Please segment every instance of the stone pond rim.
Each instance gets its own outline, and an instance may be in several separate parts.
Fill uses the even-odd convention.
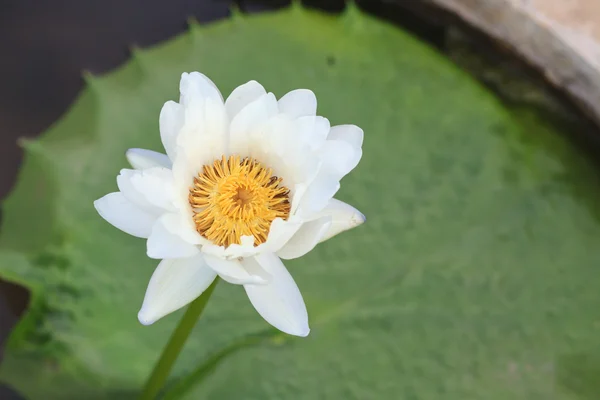
[[[488,35],[494,40],[511,49],[542,73],[549,82],[565,92],[571,99],[596,125],[600,127],[600,3],[595,0],[576,0],[569,2],[562,0],[424,0],[425,4],[457,16],[465,22]],[[394,2],[400,4],[399,0]]]

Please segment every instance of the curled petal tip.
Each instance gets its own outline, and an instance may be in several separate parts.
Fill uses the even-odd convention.
[[[306,337],[310,334],[310,330],[311,331],[309,327],[308,322],[304,322],[306,323],[302,323],[294,325],[283,326],[277,327],[279,330],[289,335],[300,337]]]
[[[366,216],[361,212],[357,210],[356,209],[356,213],[352,215],[352,222],[355,227],[360,225],[366,222]]]
[[[147,310],[141,309],[138,314],[138,318],[139,322],[143,325],[148,326],[156,322],[156,319],[151,317],[146,311]]]
[[[296,336],[302,337],[306,337],[308,336],[310,332],[310,329],[307,325],[303,330],[299,330]]]

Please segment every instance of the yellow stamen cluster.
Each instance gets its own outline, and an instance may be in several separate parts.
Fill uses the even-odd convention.
[[[232,244],[241,244],[241,236],[254,236],[254,246],[266,242],[272,221],[277,217],[287,219],[290,212],[289,189],[280,185],[282,179],[272,175],[272,170],[263,166],[252,158],[241,158],[237,156],[223,157],[219,160],[215,160],[212,165],[205,165],[194,181],[189,191],[189,201],[194,213],[193,218],[197,231],[203,236],[215,244],[227,247]]]

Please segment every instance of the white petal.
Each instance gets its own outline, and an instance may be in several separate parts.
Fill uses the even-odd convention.
[[[267,121],[278,113],[277,102],[273,93],[267,93],[244,107],[232,120],[229,128],[230,134],[230,152],[233,154],[247,154],[250,142],[251,134],[265,125]]]
[[[225,153],[229,144],[228,126],[229,122],[226,109],[222,102],[218,102],[210,99],[205,102],[205,119],[204,132],[202,132],[202,138],[204,146],[208,148],[211,153],[218,156]]]
[[[280,112],[284,113],[293,118],[304,116],[312,116],[316,115],[317,105],[316,95],[311,91],[307,89],[297,89],[285,94],[278,102]]]
[[[147,242],[147,253],[148,257],[158,259],[185,258],[195,256],[199,251],[197,245],[192,244],[187,241],[177,232],[171,231],[169,221],[172,217],[167,214],[163,216],[153,225],[152,230]]]
[[[306,182],[293,185],[293,191],[291,195],[292,196],[291,201],[291,215],[295,215],[298,209],[302,202],[302,199],[308,188],[308,183],[313,180]]]
[[[252,304],[259,314],[269,323],[278,329],[288,334],[306,337],[310,332],[306,307],[301,294],[295,282],[279,258],[275,254],[264,253],[252,258],[244,259],[243,263],[249,271],[258,267],[253,263],[258,263],[272,278],[267,285],[255,285],[251,284],[243,285]]]
[[[306,116],[291,120],[283,113],[272,117],[258,129],[253,131],[249,138],[248,153],[273,169],[276,175],[282,177],[285,185],[291,188],[295,185],[301,183],[307,183],[313,179],[320,166],[321,149],[329,130],[329,121],[324,117]]]
[[[265,282],[271,281],[273,277],[268,273],[265,270],[255,259],[256,254],[250,257],[245,257],[240,261],[245,269],[251,274],[253,275],[262,277]]]
[[[216,278],[216,273],[206,264],[201,255],[189,258],[162,260],[151,277],[138,318],[142,324],[149,325],[166,315],[190,303],[202,294]]]
[[[159,118],[159,126],[161,139],[166,152],[170,159],[174,160],[177,143],[177,138],[185,122],[184,106],[173,101],[169,101],[164,104],[161,110]]]
[[[257,252],[266,252],[275,253],[285,245],[301,227],[303,223],[303,220],[291,217],[287,221],[277,217],[271,224],[268,236],[266,242],[256,247]]]
[[[321,172],[319,174],[309,186],[304,194],[303,194],[298,206],[297,213],[303,218],[314,217],[314,214],[323,210],[329,201],[340,188],[339,178],[337,175]]]
[[[338,141],[345,142],[354,149],[354,155],[350,158],[346,167],[347,173],[356,167],[362,156],[362,148],[364,133],[362,129],[354,125],[341,125],[332,127],[327,139],[330,141]]]
[[[222,95],[214,83],[206,76],[198,72],[192,72],[190,73],[183,73],[180,82],[180,103],[184,105],[188,105],[196,101],[202,101],[209,98],[222,103],[223,101]]]
[[[172,169],[174,181],[180,197],[185,194],[187,196],[189,189],[193,182],[194,177],[197,176],[198,171],[195,168],[192,161],[184,151],[180,151],[173,163]]]
[[[303,169],[298,167],[298,162],[305,162],[307,156],[305,147],[302,147],[302,141],[296,133],[297,129],[289,118],[282,114],[279,114],[271,116],[259,125],[251,129],[245,137],[247,142],[245,149],[247,149],[247,154],[273,169],[276,176],[283,177],[287,184],[291,185],[296,178],[297,172],[304,173]]]
[[[264,87],[257,82],[252,80],[234,89],[225,102],[225,106],[228,115],[231,119],[242,109],[247,105],[260,97],[266,93]]]
[[[142,238],[148,238],[151,232],[153,225],[157,219],[157,216],[148,213],[141,209],[125,198],[123,194],[118,192],[108,194],[94,202],[94,206],[102,218],[117,228],[130,235]]]
[[[344,141],[351,145],[354,148],[362,148],[364,134],[363,130],[357,126],[353,125],[340,125],[332,127],[329,134],[327,138],[329,140],[339,140]]]
[[[150,212],[174,211],[174,196],[173,175],[171,170],[163,167],[153,167],[148,169],[138,170],[122,169],[117,179],[117,183],[120,190],[129,200]]]
[[[171,168],[172,164],[168,156],[164,154],[149,150],[136,148],[131,148],[126,153],[126,157],[131,166],[135,169],[145,169],[155,167],[160,167]]]
[[[317,150],[323,145],[330,131],[330,123],[328,119],[320,116],[307,116],[298,118],[294,121],[295,127],[297,130],[296,135],[298,135],[302,141],[302,142],[309,146],[313,150]]]
[[[161,221],[167,230],[168,231],[178,236],[189,244],[196,245],[209,243],[207,239],[203,238],[196,230],[193,220],[192,213],[169,213],[161,216]]]
[[[122,169],[117,177],[117,184],[120,191],[129,201],[141,208],[147,212],[159,215],[160,210],[157,209],[148,202],[144,195],[138,192],[132,184],[131,179],[136,172],[136,170],[126,169]]]
[[[253,256],[258,253],[258,248],[254,246],[254,237],[245,235],[241,237],[241,244],[231,244],[226,248],[223,246],[218,246],[212,243],[203,244],[201,250],[204,254],[211,255],[222,259],[233,260],[246,257]]]
[[[210,255],[205,254],[204,257],[208,265],[222,278],[226,281],[233,284],[264,284],[268,282],[263,276],[250,274],[242,265],[238,260],[228,260]]]
[[[215,158],[218,158],[226,152],[228,144],[228,125],[229,121],[226,112],[225,107],[222,102],[209,98],[186,106],[185,113],[185,124],[177,139],[177,158],[172,162],[177,163],[184,154],[193,170],[197,172],[204,165],[213,162]]]
[[[322,239],[329,230],[332,224],[332,220],[331,216],[325,216],[316,220],[304,223],[303,225],[289,241],[277,253],[278,256],[284,259],[292,259],[300,257],[306,254],[314,248]]]
[[[322,170],[334,175],[338,177],[338,181],[356,167],[362,155],[362,150],[359,148],[354,148],[349,144],[347,142],[334,140],[326,140],[321,149]]]
[[[327,205],[321,212],[320,215],[329,215],[332,219],[332,223],[326,233],[320,240],[320,243],[344,231],[351,229],[360,225],[366,221],[366,217],[358,210],[348,204],[334,198],[332,198]]]

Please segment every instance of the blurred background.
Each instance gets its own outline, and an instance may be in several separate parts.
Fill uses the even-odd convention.
[[[0,200],[6,196],[14,184],[23,153],[18,144],[18,138],[34,138],[45,130],[67,110],[84,85],[82,71],[89,71],[97,75],[107,72],[128,60],[132,46],[145,47],[165,40],[186,31],[190,16],[203,23],[230,17],[231,6],[245,13],[254,13],[278,9],[289,5],[289,0],[256,0],[242,1],[218,0],[173,0],[167,4],[163,1],[127,0],[80,1],[76,0],[29,0],[21,1],[7,0],[0,3],[0,53],[5,55],[0,63],[0,168]],[[364,1],[358,3],[368,11],[401,24],[440,48],[444,45],[445,29],[435,18],[428,19],[420,8],[406,7],[400,2]],[[4,342],[17,317],[27,304],[28,296],[27,291],[0,280],[0,343]],[[302,4],[330,13],[340,13],[345,7],[344,0],[307,0]]]
[[[190,16],[203,23],[230,17],[232,6],[244,13],[257,13],[288,6],[287,0],[169,0],[2,0],[0,7],[0,201],[8,194],[15,182],[23,152],[17,144],[20,138],[33,138],[45,130],[65,112],[83,87],[82,70],[101,75],[128,60],[131,46],[147,47],[186,31]],[[533,103],[559,115],[573,126],[574,139],[583,142],[589,152],[598,155],[598,110],[594,108],[599,83],[587,81],[600,70],[597,50],[600,9],[596,0],[533,2],[547,8],[547,13],[528,8],[532,2],[524,0],[482,1],[361,0],[356,3],[365,11],[399,25],[445,54],[507,101]],[[0,347],[29,301],[27,290],[0,280]],[[346,7],[343,0],[303,0],[304,5],[330,13],[339,13]],[[554,56],[565,63],[573,77],[555,75],[544,69]],[[534,48],[521,37],[510,32],[510,23],[514,23],[517,32],[525,22],[530,24],[531,42],[537,41],[539,47]],[[494,18],[507,18],[500,22],[505,28],[498,29],[498,19],[490,19],[484,10],[491,5],[506,11],[505,15],[494,14]],[[9,388],[0,386],[0,400],[21,398]],[[582,33],[576,30],[586,25],[595,16],[598,24]],[[538,26],[549,28],[539,34],[534,28]],[[549,42],[555,54],[545,52]],[[547,21],[557,21],[557,28]],[[515,10],[513,14],[507,11],[511,6]],[[558,40],[566,38],[566,44]]]

